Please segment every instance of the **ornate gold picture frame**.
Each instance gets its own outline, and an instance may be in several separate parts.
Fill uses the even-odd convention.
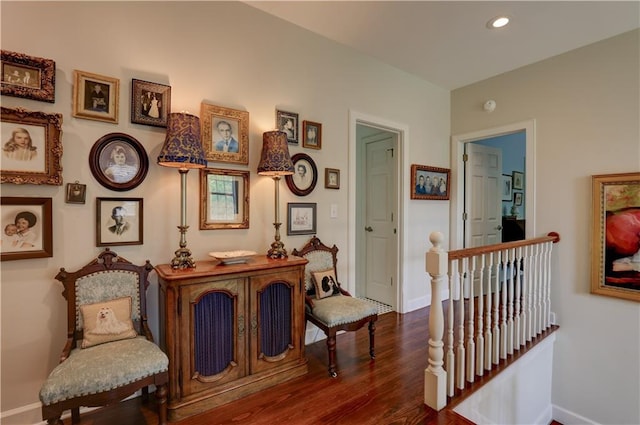
[[[249,171],[231,170],[223,169],[205,168],[200,170],[200,230],[229,229],[249,229]]]
[[[1,74],[2,78],[1,91],[1,95],[6,95],[53,103],[55,102],[55,63],[53,60],[30,56],[20,53],[3,50],[1,52]]]
[[[241,164],[248,165],[249,157],[249,112],[207,104],[203,102],[201,105],[201,111],[200,118],[202,129],[201,141],[205,152],[206,159],[210,161]]]

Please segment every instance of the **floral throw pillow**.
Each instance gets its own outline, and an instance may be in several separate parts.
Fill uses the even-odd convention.
[[[320,299],[334,295],[338,294],[340,293],[334,269],[329,269],[329,270],[314,272],[312,273],[314,285],[316,290],[316,298]]]
[[[137,337],[137,333],[133,326],[131,318],[131,297],[126,297],[98,303],[82,305],[80,308],[84,325],[84,336],[81,347],[86,348],[96,345],[118,340]]]

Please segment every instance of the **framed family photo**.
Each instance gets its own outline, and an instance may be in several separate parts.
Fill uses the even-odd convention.
[[[115,191],[129,191],[142,183],[147,174],[149,162],[144,147],[133,137],[123,133],[110,133],[100,138],[92,147],[89,156],[89,166],[94,177],[102,186]]]
[[[293,193],[299,196],[305,196],[311,193],[314,189],[317,183],[318,175],[316,164],[309,155],[303,153],[299,153],[292,156],[291,158],[294,168],[294,175],[285,175],[285,180],[288,187]]]
[[[448,200],[450,195],[450,170],[442,168],[412,164],[411,167],[411,185],[412,189],[410,199],[439,200]]]
[[[131,123],[141,124],[159,127],[167,127],[168,117],[171,111],[171,86],[144,81],[136,79],[132,79],[131,98]]]
[[[2,78],[1,83],[1,94],[6,95],[53,103],[55,102],[55,63],[53,60],[30,56],[20,53],[2,50],[1,55]]]
[[[334,189],[340,189],[340,170],[331,168],[325,168],[325,188]]]
[[[200,230],[224,229],[249,229],[249,171],[205,168],[200,170]]]
[[[96,214],[96,246],[140,245],[143,244],[143,198],[96,198],[97,203]]]
[[[118,79],[82,71],[74,70],[73,103],[73,111],[72,115],[77,118],[102,121],[113,123],[118,123],[119,97],[119,81]]]
[[[287,235],[300,235],[317,234],[316,225],[317,218],[316,217],[316,203],[288,203],[287,228]]]
[[[200,117],[202,129],[202,143],[207,161],[234,163],[248,165],[249,157],[249,112],[202,103]]]
[[[2,159],[0,163],[0,179],[2,183],[26,184],[43,185],[63,185],[61,158],[63,151],[61,139],[62,114],[49,114],[42,112],[27,111],[21,108],[11,108],[1,107],[1,115]]]
[[[278,130],[283,132],[287,134],[287,139],[288,143],[297,145],[299,140],[298,135],[299,123],[298,119],[298,114],[296,113],[279,110],[276,110],[276,126]]]
[[[320,123],[308,121],[304,120],[303,123],[303,147],[313,149],[321,149],[322,141],[322,124]]]
[[[592,254],[591,293],[610,296],[640,302],[640,172],[592,176]]]
[[[52,226],[52,198],[4,197],[0,197],[0,217],[2,228],[2,235],[0,239],[0,261],[4,261],[37,258],[53,257]]]

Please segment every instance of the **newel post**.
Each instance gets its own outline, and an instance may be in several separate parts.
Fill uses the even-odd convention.
[[[424,393],[424,401],[426,405],[435,410],[440,410],[447,404],[446,387],[446,380],[447,372],[443,369],[444,348],[443,338],[444,330],[444,318],[441,293],[445,286],[447,280],[448,258],[448,253],[441,248],[444,237],[441,232],[432,232],[429,237],[432,247],[426,254],[426,271],[431,277],[431,303],[429,315],[429,329],[430,337],[428,343],[428,361],[429,365],[425,370]]]

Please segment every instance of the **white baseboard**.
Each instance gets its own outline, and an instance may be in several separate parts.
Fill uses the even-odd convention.
[[[596,422],[581,416],[573,412],[567,410],[556,405],[553,405],[553,419],[565,425],[600,425]]]

